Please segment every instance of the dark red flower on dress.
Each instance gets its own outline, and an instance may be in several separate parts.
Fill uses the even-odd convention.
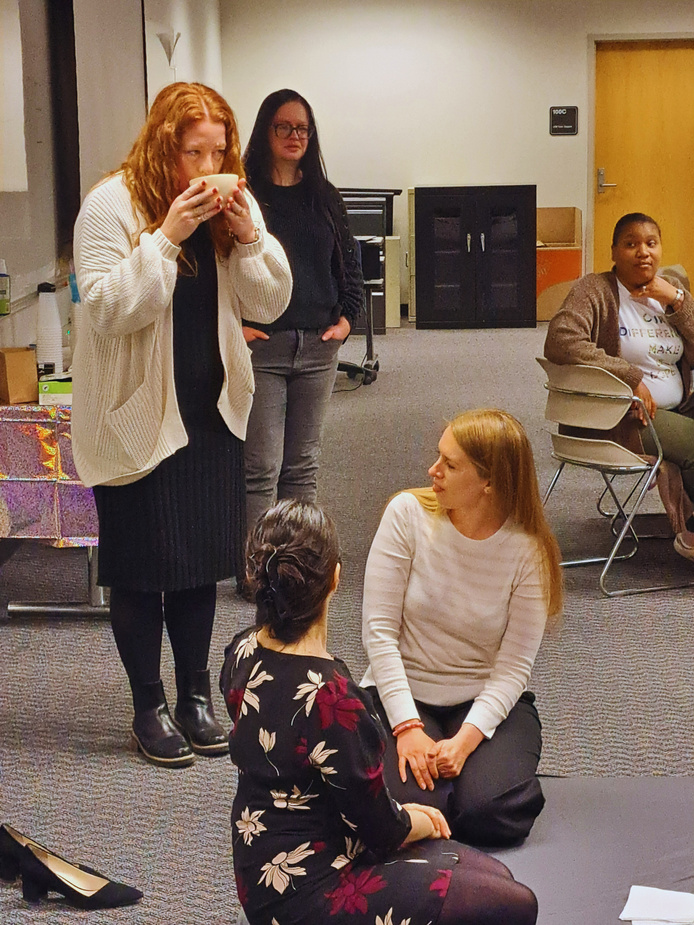
[[[378,762],[380,763],[376,766],[366,769],[366,775],[370,782],[369,787],[369,791],[373,797],[377,797],[380,793],[384,786],[383,769],[383,762]]]
[[[441,898],[446,896],[448,891],[452,874],[452,869],[440,870],[437,871],[440,876],[430,885],[430,891],[436,891]]]
[[[240,874],[237,874],[235,880],[236,878],[236,884],[238,899],[242,906],[246,905],[248,898],[248,890],[246,885]]]
[[[327,844],[323,841],[315,841],[311,844],[315,852],[318,853],[324,850]]]
[[[231,688],[227,694],[226,701],[231,718],[235,724],[238,720],[244,696],[244,689]]]
[[[388,883],[379,875],[372,876],[373,867],[369,869],[358,871],[348,870],[341,873],[339,885],[332,892],[324,894],[332,903],[329,915],[335,915],[343,909],[350,914],[358,913],[366,914],[368,910],[367,895],[375,893],[385,888]]]
[[[358,724],[358,712],[365,710],[365,706],[361,700],[346,696],[348,683],[346,678],[335,672],[333,680],[325,683],[317,693],[315,701],[319,708],[319,714],[321,729],[324,729],[336,722],[350,731],[354,731]]]
[[[295,751],[296,755],[304,756],[303,766],[308,764],[308,746],[307,739],[303,736],[298,739],[298,742],[295,747]]]

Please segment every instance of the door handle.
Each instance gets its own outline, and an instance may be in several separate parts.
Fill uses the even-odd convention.
[[[485,250],[485,235],[483,231],[481,234],[480,232],[480,241],[481,249],[484,254]]]
[[[467,249],[468,255],[471,251],[471,234],[467,233],[466,237],[467,243]]]
[[[597,187],[598,193],[602,193],[608,188],[613,188],[618,185],[614,183],[605,183],[605,168],[597,168]]]

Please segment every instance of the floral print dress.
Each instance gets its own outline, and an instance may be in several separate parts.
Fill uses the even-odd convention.
[[[245,630],[228,646],[220,683],[233,724],[230,739],[230,754],[240,773],[231,818],[235,875],[239,897],[251,925],[305,925],[309,923],[388,925],[431,925],[436,922],[459,854],[445,841],[429,840],[399,848],[410,829],[409,816],[390,795],[384,783],[382,759],[386,737],[367,692],[355,685],[344,661],[278,652],[260,646],[256,630]]]

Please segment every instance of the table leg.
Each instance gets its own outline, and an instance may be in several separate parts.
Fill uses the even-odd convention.
[[[98,556],[98,547],[87,547],[87,562],[89,593],[89,602],[61,602],[57,603],[43,602],[9,602],[7,606],[7,617],[17,614],[32,615],[36,614],[53,615],[109,616],[110,609],[106,597],[106,589],[96,585]]]

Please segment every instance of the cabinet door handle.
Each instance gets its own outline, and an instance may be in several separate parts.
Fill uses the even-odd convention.
[[[485,250],[485,235],[482,231],[482,233],[480,233],[480,241],[481,249],[484,254]]]
[[[467,238],[467,252],[470,253],[471,251],[471,234],[467,232],[466,240]]]

